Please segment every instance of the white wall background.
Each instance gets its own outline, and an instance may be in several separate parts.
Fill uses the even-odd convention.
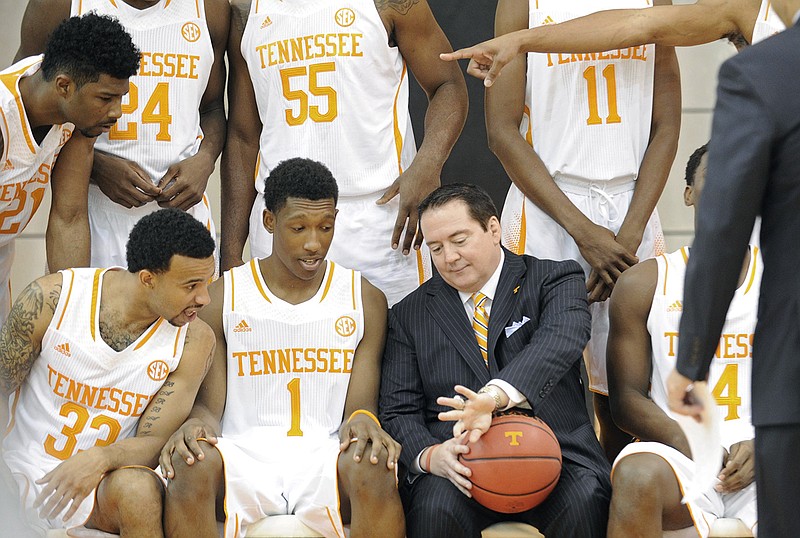
[[[693,222],[692,211],[683,206],[684,170],[687,159],[693,150],[707,141],[710,135],[711,119],[715,97],[716,75],[720,64],[734,53],[733,46],[721,41],[711,44],[678,50],[682,79],[683,103],[681,137],[677,156],[670,175],[668,183],[658,207],[669,251],[691,241],[693,234]],[[43,274],[45,265],[44,235],[49,205],[49,199],[39,210],[37,214],[16,242],[16,257],[12,274],[12,289],[16,294],[31,280]],[[26,0],[4,1],[3,16],[0,20],[0,64],[3,68],[10,65],[19,43],[19,29]],[[216,171],[209,181],[208,191],[214,212],[214,217],[219,223],[219,177]],[[693,3],[686,0],[676,0],[675,3]]]

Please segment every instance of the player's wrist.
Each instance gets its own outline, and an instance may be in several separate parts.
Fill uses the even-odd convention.
[[[378,418],[371,412],[365,409],[358,409],[352,413],[348,418],[347,423],[349,423],[356,417],[360,415],[368,418],[375,422],[380,429],[382,427],[380,422]]]

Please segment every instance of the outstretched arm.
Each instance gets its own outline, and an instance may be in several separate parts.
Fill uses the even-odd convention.
[[[424,197],[440,185],[441,170],[464,125],[468,107],[468,100],[465,82],[458,66],[444,62],[436,56],[436,51],[451,50],[450,44],[435,19],[426,0],[411,1],[405,0],[376,0],[376,4],[390,36],[396,43],[403,57],[428,98],[428,108],[426,112],[424,139],[414,160],[377,202],[383,204],[400,194],[400,206],[391,240],[392,248],[401,248],[404,254],[408,254],[412,247],[418,249],[422,242],[422,234],[418,227],[417,207]]]
[[[643,9],[606,10],[560,23],[529,29],[525,28],[452,53],[443,53],[440,58],[447,60],[469,59],[468,74],[484,80],[484,85],[490,88],[510,61],[520,54],[530,52],[573,53],[599,52],[651,43],[668,46],[690,46],[706,43],[740,32],[749,42],[760,5],[760,0],[699,0],[693,4],[674,6],[657,1],[655,7]]]

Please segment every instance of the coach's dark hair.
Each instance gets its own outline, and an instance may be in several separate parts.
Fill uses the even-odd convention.
[[[140,52],[129,35],[116,18],[89,13],[80,17],[72,17],[63,21],[52,33],[46,45],[41,69],[45,80],[51,80],[60,73],[68,74],[79,87],[87,83],[96,82],[102,73],[117,79],[126,79],[136,74],[139,66]]]
[[[173,256],[178,255],[196,259],[203,259],[213,256],[215,248],[215,242],[207,228],[200,222],[186,212],[173,208],[166,208],[144,216],[136,223],[129,235],[126,250],[128,269],[132,274],[144,269],[156,273],[162,273],[168,270]]]
[[[429,194],[418,206],[419,220],[427,210],[441,207],[452,201],[461,201],[466,204],[471,218],[478,222],[484,231],[488,229],[488,221],[493,216],[499,218],[497,208],[488,193],[482,188],[473,184],[454,183],[441,186]]]
[[[692,186],[694,185],[696,173],[703,156],[708,152],[708,144],[706,143],[695,150],[690,157],[687,163],[685,173],[685,179],[687,186]]]
[[[338,200],[338,186],[330,170],[323,164],[313,160],[304,158],[292,158],[281,162],[274,168],[266,179],[265,184],[264,199],[266,208],[274,214],[284,207],[289,197],[311,200],[334,199],[334,206]]]

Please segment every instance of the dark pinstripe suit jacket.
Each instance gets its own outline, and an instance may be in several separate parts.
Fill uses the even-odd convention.
[[[488,351],[490,369],[486,368],[467,315],[457,292],[437,275],[393,307],[389,313],[389,332],[383,364],[380,400],[382,427],[403,445],[401,463],[408,469],[422,449],[452,437],[452,422],[440,422],[436,414],[447,409],[436,404],[436,397],[454,395],[454,385],[461,384],[476,391],[492,378],[505,380],[526,396],[535,414],[549,424],[558,438],[565,459],[607,475],[608,467],[586,412],[583,387],[580,382],[580,359],[590,333],[590,317],[587,306],[584,274],[574,261],[558,262],[515,255],[505,250],[505,259],[489,320]],[[524,317],[530,319],[509,336],[505,329]]]

